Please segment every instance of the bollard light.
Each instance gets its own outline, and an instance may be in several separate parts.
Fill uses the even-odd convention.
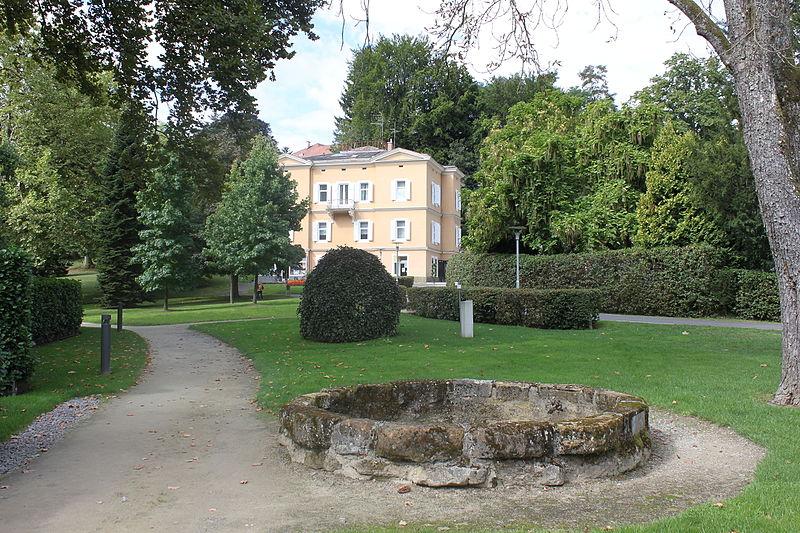
[[[103,314],[101,317],[101,374],[109,374],[111,370],[111,314]]]

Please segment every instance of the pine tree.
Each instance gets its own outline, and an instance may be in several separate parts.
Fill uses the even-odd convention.
[[[145,188],[137,194],[137,207],[139,211],[142,228],[139,233],[140,244],[134,247],[134,261],[142,266],[142,272],[137,279],[145,291],[163,291],[165,311],[169,309],[169,290],[178,290],[188,287],[196,279],[198,272],[197,264],[194,259],[195,242],[192,236],[197,228],[192,221],[192,201],[194,190],[191,180],[180,167],[175,156],[170,156],[165,165],[157,169]]]
[[[139,242],[139,214],[136,207],[136,194],[143,186],[151,170],[147,118],[141,109],[131,105],[123,110],[110,154],[102,178],[102,208],[98,216],[96,225],[98,282],[101,290],[100,304],[105,307],[115,306],[120,303],[126,306],[134,305],[142,301],[144,294],[137,279],[142,273],[141,266],[133,262],[133,249]]]
[[[295,183],[277,164],[278,153],[273,144],[265,137],[260,135],[255,140],[249,157],[232,168],[221,200],[206,222],[205,234],[207,247],[206,253],[220,270],[235,276],[248,274],[255,275],[268,269],[274,264],[296,263],[305,254],[291,243],[289,238],[290,230],[300,230],[300,222],[307,212],[307,201],[299,201]]]

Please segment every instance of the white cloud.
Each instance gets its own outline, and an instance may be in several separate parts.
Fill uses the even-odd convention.
[[[672,24],[680,31],[686,25],[666,1],[620,0],[614,4],[617,13],[611,16],[619,32],[615,40],[609,40],[615,29],[608,23],[595,27],[596,15],[589,2],[574,1],[557,35],[549,31],[538,32],[539,52],[543,63],[559,61],[560,85],[567,87],[578,84],[577,73],[587,64],[606,64],[609,86],[619,101],[625,101],[655,75],[663,71],[663,62],[675,52],[684,52],[705,57],[710,53],[705,43],[690,26],[677,36],[671,28]],[[352,48],[359,46],[364,41],[364,25],[355,23],[351,16],[358,13],[360,0],[344,0],[348,18],[345,31],[345,45],[341,47],[341,20],[335,12],[324,9],[315,16],[316,30],[320,37],[316,42],[300,37],[295,46],[296,54],[293,59],[279,63],[275,71],[276,81],[262,83],[256,91],[261,118],[270,123],[280,146],[296,149],[304,147],[306,142],[331,142],[334,126],[334,117],[340,113],[338,100],[343,87]],[[438,5],[436,0],[403,1],[371,0],[370,31],[371,35],[401,33],[422,34],[434,23],[433,13]],[[468,58],[470,70],[477,79],[484,80],[492,75],[485,69],[493,55],[493,43],[487,39]],[[506,74],[519,70],[519,64],[507,64],[497,73]]]

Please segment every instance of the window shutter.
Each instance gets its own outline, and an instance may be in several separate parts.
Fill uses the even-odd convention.
[[[354,242],[359,242],[360,240],[360,223],[358,220],[354,220],[353,223],[353,238]]]
[[[390,229],[390,240],[393,241],[397,240],[397,219],[392,219]]]
[[[332,225],[331,221],[326,223],[327,227],[327,242],[331,242],[332,238]]]
[[[397,199],[397,184],[398,180],[394,180],[392,181],[391,192],[391,199],[394,201],[398,200]]]
[[[317,242],[319,241],[319,227],[320,223],[318,222],[317,221],[314,225],[314,230],[313,239],[316,243]]]
[[[410,234],[411,230],[410,221],[409,219],[404,219],[405,221],[406,230],[405,237],[404,241],[409,241],[410,239]],[[410,183],[409,181],[409,185],[410,187]]]
[[[368,196],[369,202],[373,202],[373,184],[372,182],[368,182]],[[370,225],[372,224],[370,221]]]
[[[374,225],[373,221],[369,221],[368,224],[368,239],[370,242],[373,241],[373,229]]]
[[[314,188],[314,201],[318,203],[321,200],[319,199],[320,193],[320,185],[319,183],[315,183]]]
[[[407,201],[411,200],[411,182],[410,180],[406,180],[406,189],[405,187],[406,195],[405,200]]]

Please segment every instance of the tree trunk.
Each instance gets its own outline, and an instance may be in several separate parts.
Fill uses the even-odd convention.
[[[254,277],[253,286],[253,290],[252,301],[254,304],[257,303],[257,298],[258,278],[258,274],[255,274]]]
[[[780,51],[787,51],[791,39],[787,21],[763,5],[757,9],[745,0],[728,0],[727,5],[733,45],[726,60],[734,75],[742,119],[744,138],[749,153],[761,211],[773,256],[779,284],[782,325],[782,373],[780,385],[773,399],[776,404],[800,406],[800,74],[790,58]]]
[[[238,296],[238,276],[234,274],[231,274],[230,277],[229,298],[230,304],[234,304]]]
[[[168,287],[169,286],[165,285],[164,290],[164,303],[163,310],[165,311],[169,311],[169,292]]]

